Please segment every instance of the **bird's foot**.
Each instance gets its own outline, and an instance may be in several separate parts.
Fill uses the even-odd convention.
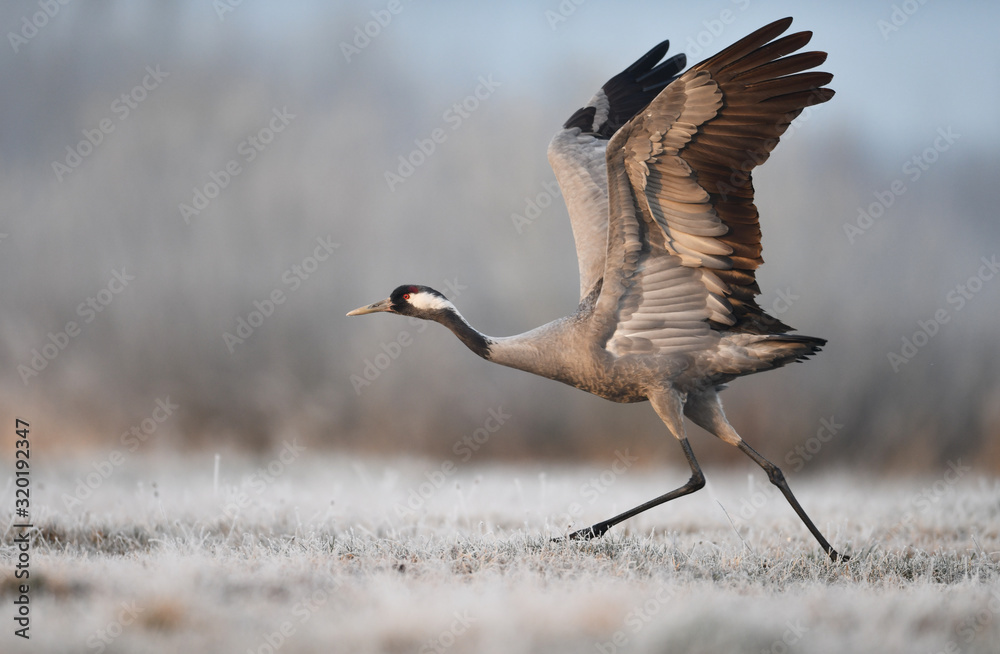
[[[832,562],[836,563],[838,562],[845,563],[851,560],[850,556],[838,553],[836,550],[831,549],[827,552]]]
[[[604,523],[599,523],[589,527],[585,528],[572,533],[567,536],[554,538],[551,542],[563,542],[567,540],[589,540],[600,537],[610,529],[611,525]]]

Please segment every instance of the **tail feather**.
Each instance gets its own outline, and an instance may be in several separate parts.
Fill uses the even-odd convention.
[[[827,343],[825,339],[808,336],[791,334],[777,334],[763,335],[740,333],[730,333],[725,335],[719,349],[707,364],[719,383],[724,383],[738,377],[777,368],[796,361],[804,360],[819,351]]]
[[[804,360],[820,351],[826,343],[826,339],[802,335],[794,335],[782,334],[767,337],[755,343],[753,347],[754,353],[762,358],[771,362],[773,367],[779,367],[792,362]]]

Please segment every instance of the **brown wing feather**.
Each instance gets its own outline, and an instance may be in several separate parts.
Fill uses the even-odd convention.
[[[794,53],[808,43],[812,34],[806,31],[778,38],[792,22],[786,18],[764,27],[688,70],[667,88],[628,127],[625,164],[641,211],[665,231],[668,251],[680,256],[686,266],[702,268],[714,308],[710,321],[718,329],[757,333],[783,333],[791,328],[765,313],[754,300],[760,292],[753,273],[761,264],[761,235],[751,176],[751,170],[765,161],[790,123],[805,107],[827,101],[835,92],[824,87],[832,78],[832,74],[808,70],[825,62],[826,52]]]
[[[594,312],[595,326],[608,351],[619,357],[638,352],[666,354],[708,347],[725,332],[782,333],[791,329],[762,311],[754,300],[760,291],[753,273],[761,263],[761,235],[750,172],[767,159],[790,122],[807,106],[828,100],[834,92],[823,87],[832,76],[809,70],[825,61],[825,52],[794,53],[811,39],[807,31],[778,38],[791,24],[791,18],[770,24],[682,74],[614,135],[607,147],[609,214],[606,264],[602,287]]]

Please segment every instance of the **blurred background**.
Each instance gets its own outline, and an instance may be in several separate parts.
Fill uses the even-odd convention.
[[[569,222],[546,159],[546,145],[557,128],[607,80],[665,37],[694,64],[772,20],[793,14],[795,28],[815,31],[812,47],[828,51],[837,97],[799,117],[755,180],[767,263],[759,272],[762,306],[803,333],[828,338],[829,346],[810,362],[735,381],[723,397],[731,420],[748,441],[788,470],[852,466],[907,472],[940,468],[953,460],[1000,472],[1000,357],[997,352],[1000,236],[998,174],[1000,45],[992,35],[1000,16],[997,3],[843,2],[510,2],[499,6],[458,2],[133,2],[107,0],[72,3],[10,2],[1,6],[0,215],[0,398],[5,458],[12,450],[14,415],[32,422],[35,448],[54,454],[142,447],[143,452],[270,450],[289,438],[333,452],[411,454],[457,459],[456,443],[480,437],[476,459],[605,460],[627,446],[649,463],[678,461],[681,453],[648,405],[616,405],[563,385],[480,361],[442,327],[384,315],[347,319],[346,311],[385,297],[401,283],[427,283],[451,297],[474,326],[491,335],[515,334],[574,311],[577,302],[577,267]],[[734,449],[696,433],[693,446],[704,461],[743,460]],[[491,413],[509,415],[494,437],[483,430]]]

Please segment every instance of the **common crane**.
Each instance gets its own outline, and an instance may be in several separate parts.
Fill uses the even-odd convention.
[[[718,392],[732,379],[799,361],[819,351],[825,339],[787,333],[793,329],[765,312],[754,300],[760,292],[754,272],[763,261],[751,170],[765,161],[790,123],[805,107],[828,101],[835,93],[826,87],[833,75],[810,70],[826,61],[826,52],[797,52],[811,40],[811,31],[782,36],[793,20],[787,18],[771,23],[684,72],[685,57],[682,53],[660,62],[670,44],[665,40],[611,80],[567,120],[550,144],[547,153],[569,210],[579,263],[581,300],[575,313],[514,337],[490,337],[474,329],[442,293],[423,285],[399,285],[387,299],[351,311],[347,316],[386,312],[436,321],[450,329],[470,350],[487,360],[553,379],[619,403],[648,401],[680,444],[692,472],[687,484],[630,510],[569,535],[573,539],[599,537],[616,524],[663,503],[701,489],[706,482],[685,433],[684,416],[746,454],[763,469],[831,559],[845,559],[825,539],[793,495],[780,469],[743,441],[724,415]]]

